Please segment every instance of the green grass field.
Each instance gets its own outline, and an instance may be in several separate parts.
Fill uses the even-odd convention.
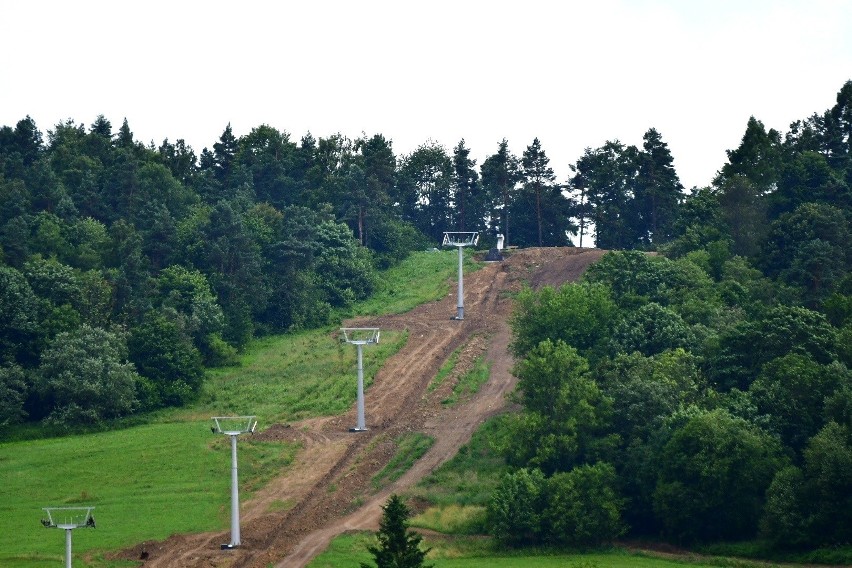
[[[356,305],[352,311],[352,315],[374,315],[403,313],[423,303],[441,299],[454,289],[458,273],[457,250],[415,252],[400,264],[389,269],[381,274],[376,292],[371,298]],[[464,259],[464,269],[466,273],[479,269],[482,265],[473,261],[473,251],[465,250]]]
[[[700,561],[693,559],[679,561],[632,553],[619,549],[598,552],[570,553],[557,553],[521,551],[514,552],[495,549],[488,540],[480,537],[431,538],[427,536],[423,542],[424,547],[431,548],[426,561],[438,568],[682,568],[687,566],[693,568],[718,567],[722,566],[742,568],[757,567],[757,563],[735,562],[724,559]],[[308,568],[327,568],[356,567],[362,562],[373,565],[372,558],[365,547],[375,541],[372,533],[356,532],[342,535],[334,539],[328,549],[308,564]]]
[[[162,539],[173,533],[220,528],[227,513],[223,506],[229,502],[228,451],[217,451],[207,423],[179,422],[152,425],[105,433],[0,445],[0,476],[3,480],[4,498],[0,504],[0,564],[4,566],[44,566],[47,562],[62,558],[64,553],[64,530],[43,529],[38,522],[43,515],[41,507],[92,505],[99,528],[92,530],[75,529],[73,536],[75,553],[96,549],[115,549],[149,539]]]
[[[209,373],[200,402],[174,414],[183,417],[205,416],[211,408],[223,414],[253,414],[259,417],[261,425],[281,421],[285,422],[313,416],[340,414],[348,409],[355,400],[357,369],[355,348],[334,339],[335,327],[267,338],[254,343],[237,367],[213,370]],[[383,361],[403,346],[407,338],[406,333],[383,331],[381,343],[363,349],[365,387],[368,387]]]
[[[114,550],[147,540],[159,540],[176,533],[228,528],[230,500],[230,455],[227,437],[210,433],[210,416],[256,414],[261,427],[276,421],[339,413],[348,409],[355,400],[356,353],[350,346],[336,342],[328,329],[261,340],[248,351],[239,367],[217,370],[210,376],[200,401],[188,408],[156,414],[150,424],[92,434],[0,444],[0,477],[3,481],[4,498],[0,504],[0,566],[39,566],[64,554],[64,532],[43,529],[38,522],[44,506],[95,505],[98,530],[78,530],[74,537],[74,554],[94,550]],[[241,492],[247,497],[290,462],[297,448],[287,444],[253,441],[251,436],[242,436],[239,443]],[[364,351],[365,381],[367,387],[384,360],[404,345],[405,333],[384,333],[385,342]],[[94,557],[89,566],[110,566]]]
[[[335,340],[336,327],[258,339],[242,354],[239,365],[210,371],[199,401],[182,409],[161,411],[106,432],[39,439],[39,427],[29,426],[5,433],[9,442],[0,443],[0,485],[4,489],[0,509],[0,566],[12,568],[63,564],[65,531],[41,527],[42,507],[92,505],[98,528],[73,531],[74,566],[107,567],[133,565],[103,559],[106,553],[149,540],[161,540],[172,534],[228,529],[230,505],[230,454],[227,437],[210,433],[210,416],[256,414],[262,429],[272,422],[343,413],[355,402],[356,350]],[[380,290],[370,301],[355,307],[356,314],[403,312],[423,302],[436,300],[449,292],[449,280],[456,274],[455,251],[416,253],[400,265],[382,274]],[[269,479],[287,467],[298,448],[291,444],[253,441],[250,435],[239,438],[241,500],[246,500]],[[365,384],[367,388],[384,360],[404,345],[406,333],[383,331],[381,343],[364,350]],[[396,475],[411,459],[405,459],[388,475]],[[414,455],[425,441],[415,439]]]

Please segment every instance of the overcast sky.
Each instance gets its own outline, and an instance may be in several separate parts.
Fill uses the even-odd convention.
[[[518,156],[537,136],[561,182],[587,147],[597,147],[610,139],[640,146],[646,130],[656,127],[671,150],[682,182],[687,188],[707,185],[726,159],[725,150],[737,148],[750,115],[785,133],[791,122],[831,108],[841,86],[852,77],[852,1],[836,0],[549,0],[406,0],[192,1],[0,0],[0,125],[12,126],[29,114],[44,134],[66,118],[88,127],[102,113],[117,130],[126,117],[136,139],[144,143],[183,139],[198,153],[216,142],[229,122],[238,137],[263,123],[289,133],[295,142],[308,132],[319,138],[339,133],[352,138],[379,133],[392,141],[396,155],[409,153],[431,138],[451,150],[463,137],[478,165],[505,139]]]

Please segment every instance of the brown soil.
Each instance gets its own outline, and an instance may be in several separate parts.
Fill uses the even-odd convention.
[[[512,360],[508,350],[510,332],[507,322],[513,306],[508,292],[518,290],[525,284],[537,288],[576,280],[605,251],[574,248],[535,248],[510,251],[501,262],[487,263],[483,268],[464,277],[465,320],[455,320],[457,296],[455,284],[446,297],[403,314],[346,322],[347,326],[366,326],[409,331],[408,342],[377,374],[365,397],[366,432],[351,433],[347,430],[356,423],[355,407],[344,416],[313,419],[287,425],[275,424],[259,434],[260,438],[299,441],[303,446],[292,465],[241,506],[241,547],[222,552],[219,545],[230,541],[229,531],[173,536],[162,542],[141,544],[120,554],[123,559],[145,559],[144,567],[165,568],[238,567],[242,568],[301,567],[326,548],[331,539],[347,530],[376,530],[381,514],[381,506],[391,493],[398,493],[410,487],[454,455],[483,421],[506,407],[506,397],[516,382],[510,372]],[[398,480],[374,493],[370,479],[388,463],[395,451],[394,439],[407,432],[422,432],[436,439],[431,449]],[[454,382],[484,353],[491,366],[490,378],[473,397],[449,407],[441,404],[451,390]],[[454,373],[432,392],[426,388],[448,356],[461,347]]]

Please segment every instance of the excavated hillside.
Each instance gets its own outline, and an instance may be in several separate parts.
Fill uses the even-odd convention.
[[[356,423],[355,406],[346,415],[271,426],[260,434],[261,438],[299,441],[303,445],[294,462],[283,475],[273,480],[241,506],[241,548],[220,551],[220,543],[228,542],[229,532],[176,535],[163,542],[142,544],[121,554],[124,558],[145,560],[144,567],[168,568],[235,567],[239,568],[302,567],[326,548],[332,538],[349,529],[376,530],[381,516],[381,506],[390,494],[404,491],[457,453],[483,421],[505,408],[507,395],[514,387],[508,320],[512,310],[511,294],[526,284],[534,288],[574,281],[605,252],[597,249],[561,248],[531,248],[507,252],[503,261],[488,263],[478,271],[464,275],[465,320],[455,320],[457,295],[454,283],[448,296],[403,314],[345,322],[349,327],[378,327],[384,330],[408,330],[408,343],[384,364],[365,395],[366,432],[350,433],[347,429]],[[375,494],[369,481],[395,455],[394,439],[407,432],[421,432],[435,438],[433,446],[402,477]],[[490,378],[473,397],[449,408],[441,404],[458,378],[484,353],[491,367]],[[453,374],[431,393],[427,387],[445,361],[461,347]],[[293,505],[282,511],[271,505],[282,503]]]

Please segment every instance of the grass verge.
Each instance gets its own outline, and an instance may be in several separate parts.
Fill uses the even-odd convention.
[[[285,422],[315,416],[342,414],[354,403],[356,395],[357,349],[336,339],[336,331],[328,328],[263,339],[253,344],[242,359],[240,366],[214,370],[210,373],[201,398],[197,404],[176,413],[180,416],[193,417],[204,416],[211,408],[222,414],[257,415],[262,426],[274,422]],[[386,359],[395,353],[406,343],[407,333],[388,330],[382,333],[383,341],[363,350],[365,388],[371,384],[374,376]]]
[[[488,539],[477,537],[446,537],[427,535],[422,544],[431,549],[427,557],[428,563],[438,568],[628,568],[707,568],[721,565],[714,562],[705,563],[694,559],[670,559],[630,553],[620,549],[589,552],[567,552],[538,550],[508,551],[495,549]],[[372,557],[367,550],[367,546],[375,541],[374,534],[366,532],[354,532],[344,534],[334,539],[328,549],[308,564],[308,568],[336,568],[342,566],[356,566],[362,562],[372,565]]]
[[[441,299],[450,293],[451,286],[457,278],[458,266],[456,250],[444,250],[440,251],[424,251],[412,253],[407,259],[380,274],[376,290],[372,297],[356,305],[349,315],[372,315],[404,313],[421,304]],[[464,251],[464,273],[476,271],[484,265],[473,260],[473,251]]]
[[[507,469],[504,460],[493,448],[493,442],[501,425],[501,417],[495,417],[483,423],[474,433],[469,443],[461,447],[456,455],[438,468],[407,493],[436,506],[486,506],[494,488],[498,485],[500,478]]]
[[[427,388],[427,392],[431,393],[439,387],[447,377],[451,374],[454,369],[459,357],[459,355],[464,346],[461,346],[452,352],[445,362],[442,365],[435,376],[430,382]]]
[[[450,396],[443,400],[442,405],[450,406],[475,394],[484,383],[488,380],[490,373],[490,366],[485,361],[485,356],[480,356],[474,363],[473,367],[466,373],[460,377]]]
[[[399,479],[414,463],[418,459],[425,454],[435,441],[433,437],[418,432],[413,432],[397,438],[397,450],[394,456],[383,469],[372,478],[371,483],[374,490],[378,490],[382,487]]]

